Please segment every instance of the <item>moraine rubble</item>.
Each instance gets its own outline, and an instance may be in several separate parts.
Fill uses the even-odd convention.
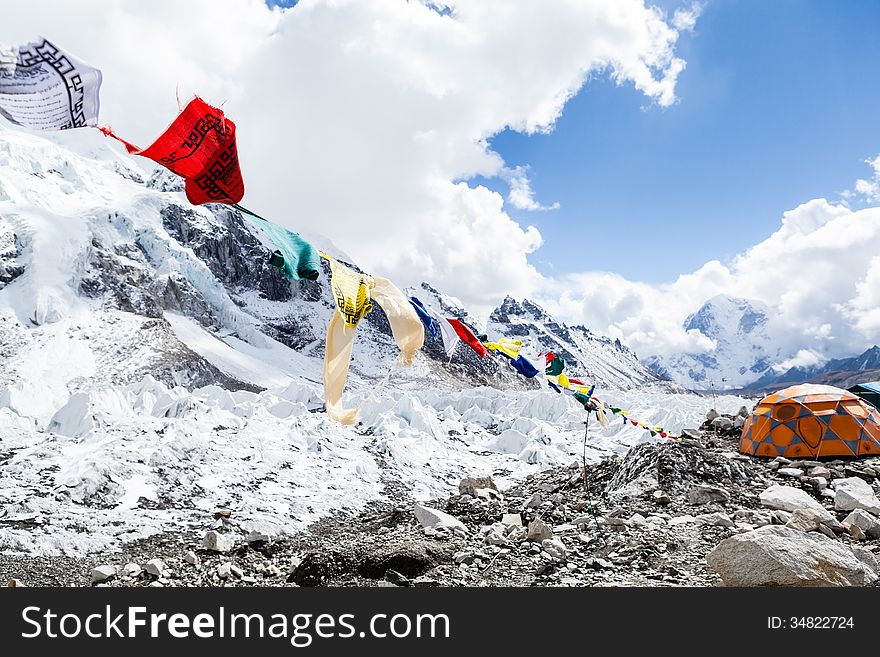
[[[362,513],[323,520],[296,536],[280,538],[239,529],[234,510],[217,510],[209,531],[159,535],[128,544],[119,552],[76,558],[0,557],[0,576],[23,585],[173,586],[550,586],[878,585],[880,574],[880,521],[877,516],[880,459],[807,461],[769,460],[749,457],[736,452],[741,417],[716,416],[680,441],[636,444],[625,456],[613,456],[588,467],[585,483],[580,464],[544,471],[500,492],[490,477],[473,476],[461,481],[459,495],[415,505],[401,488],[388,495],[397,502],[375,504]]]

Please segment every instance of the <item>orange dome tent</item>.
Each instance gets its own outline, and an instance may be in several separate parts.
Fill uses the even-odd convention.
[[[833,456],[851,457],[880,454],[880,412],[854,394],[834,386],[802,384],[784,389],[763,398],[744,424],[739,447],[740,452],[751,455],[772,457],[781,456],[792,458]]]

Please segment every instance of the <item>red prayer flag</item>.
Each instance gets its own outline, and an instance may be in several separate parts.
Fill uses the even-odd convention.
[[[109,128],[100,128],[104,133],[115,138],[124,144],[129,153],[149,158],[185,179],[185,189],[188,200],[195,205],[207,203],[238,203],[244,197],[244,186],[240,170],[235,136],[236,126],[220,109],[213,107],[196,96],[184,109],[164,133],[148,148],[140,149],[113,134]]]
[[[458,336],[482,358],[484,358],[488,353],[485,347],[483,346],[470,329],[457,319],[449,319],[448,321],[453,327]]]

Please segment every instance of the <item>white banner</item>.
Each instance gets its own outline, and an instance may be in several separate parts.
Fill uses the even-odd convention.
[[[0,114],[13,123],[37,130],[59,130],[97,125],[99,106],[99,92],[102,79],[101,71],[86,64],[43,38],[35,42],[10,48],[0,46]]]

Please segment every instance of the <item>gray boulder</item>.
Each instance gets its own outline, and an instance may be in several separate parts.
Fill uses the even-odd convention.
[[[855,509],[849,514],[843,522],[843,527],[849,529],[850,526],[856,526],[860,528],[865,535],[874,538],[880,538],[880,519],[869,513],[861,509]]]
[[[707,557],[707,563],[721,578],[726,586],[868,586],[880,580],[880,568],[873,554],[861,548],[851,548],[817,533],[806,533],[782,526],[767,526],[723,540]]]
[[[859,477],[851,477],[835,480],[835,510],[850,511],[856,509],[862,509],[874,514],[880,514],[880,502],[869,484]]]
[[[726,503],[730,498],[730,494],[725,488],[703,484],[697,484],[688,489],[687,496],[688,502],[695,505],[702,505],[716,502],[721,503]]]
[[[803,490],[789,486],[774,484],[759,494],[759,499],[763,507],[793,512],[798,509],[813,509],[822,517],[823,522],[832,520],[833,516],[824,506]]]

